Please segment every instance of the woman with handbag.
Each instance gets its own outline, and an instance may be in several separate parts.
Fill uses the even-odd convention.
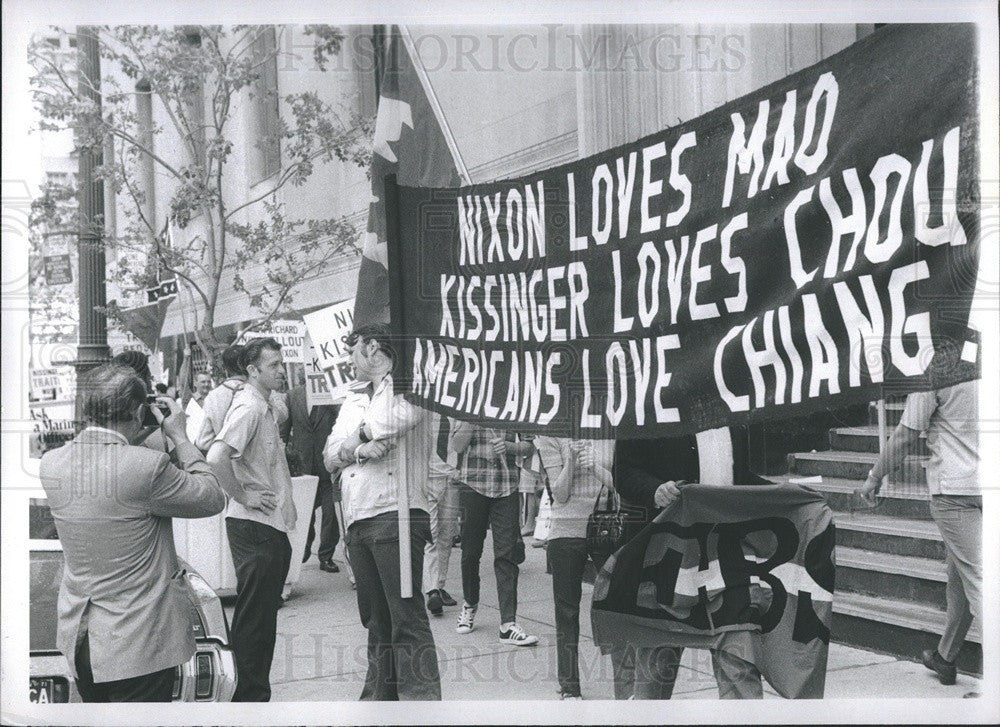
[[[595,501],[606,488],[613,489],[611,470],[614,442],[579,440],[538,436],[535,443],[547,475],[551,508],[547,555],[549,570],[552,574],[556,628],[558,677],[561,699],[581,699],[578,649],[580,604],[584,571],[588,557],[587,538],[588,519],[595,508]]]

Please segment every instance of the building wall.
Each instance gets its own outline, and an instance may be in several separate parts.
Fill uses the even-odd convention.
[[[872,25],[628,25],[582,26],[553,24],[541,26],[429,26],[408,28],[462,158],[474,183],[516,176],[576,159],[682,122],[830,56],[872,31]],[[342,56],[324,73],[311,60],[310,42],[299,27],[284,27],[281,40],[301,57],[277,68],[279,95],[312,89],[327,101],[344,103],[345,110],[370,111],[375,98],[368,25],[349,28]],[[341,163],[322,165],[302,187],[285,189],[281,196],[290,217],[347,216],[364,230],[370,191],[364,171]],[[294,307],[301,312],[354,297],[359,257],[349,255],[322,275],[302,283]],[[246,163],[251,153],[245,144],[235,153],[245,161],[233,165],[226,183],[233,202],[252,198],[261,188],[252,184]],[[216,317],[217,326],[250,319],[244,297],[224,287]],[[250,101],[242,98],[237,118],[242,138],[251,138]],[[163,334],[179,334],[182,325],[174,305]],[[248,285],[263,279],[262,269],[247,275]],[[244,221],[252,220],[255,209],[249,208]]]

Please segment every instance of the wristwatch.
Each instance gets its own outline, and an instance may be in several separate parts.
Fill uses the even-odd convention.
[[[364,424],[358,429],[358,436],[362,443],[369,443],[373,439],[366,434]]]

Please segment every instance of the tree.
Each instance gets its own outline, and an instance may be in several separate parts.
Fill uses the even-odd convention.
[[[126,293],[139,291],[160,279],[174,277],[196,313],[191,332],[209,360],[214,360],[226,343],[216,339],[215,313],[226,272],[258,315],[249,330],[291,307],[299,283],[320,273],[338,257],[358,251],[359,232],[345,218],[289,219],[275,196],[282,188],[302,185],[320,164],[338,161],[367,168],[370,158],[372,120],[333,105],[311,90],[278,98],[274,81],[276,64],[286,52],[281,41],[285,28],[273,26],[101,26],[98,35],[102,63],[101,110],[79,92],[74,57],[39,39],[28,49],[34,69],[33,90],[43,130],[73,130],[77,152],[86,147],[104,154],[97,175],[116,196],[119,219],[113,230],[104,230],[104,244],[115,257],[108,276]],[[234,200],[227,192],[228,166],[238,140],[234,115],[242,104],[263,102],[275,111],[252,145],[273,168],[259,194],[248,200]],[[327,60],[340,52],[345,36],[331,26],[306,26],[304,31],[315,39],[313,58],[321,73]],[[157,225],[148,179],[155,172],[158,195],[163,177],[170,181],[167,219]],[[247,282],[247,271],[263,263],[265,280],[258,284]],[[36,210],[55,209],[56,201],[43,197]],[[107,313],[114,320],[117,311],[112,304]],[[60,224],[74,224],[63,215]]]

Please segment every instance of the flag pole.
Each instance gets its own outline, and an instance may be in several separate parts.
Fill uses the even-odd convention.
[[[468,171],[443,112],[426,71],[417,54],[414,42],[406,26],[399,25],[400,36],[409,55],[412,63],[450,151],[457,170],[464,184],[471,185],[472,181]]]

